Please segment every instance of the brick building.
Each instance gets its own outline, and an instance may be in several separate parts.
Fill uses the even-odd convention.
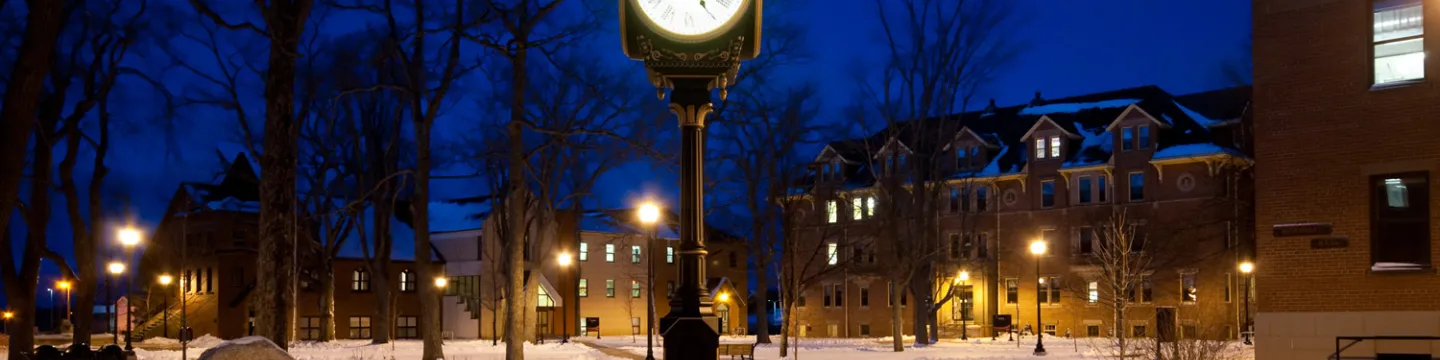
[[[137,317],[134,332],[137,339],[160,336],[176,337],[182,325],[182,312],[196,337],[210,335],[227,340],[252,335],[253,317],[249,296],[255,288],[258,239],[258,181],[250,161],[242,153],[232,161],[223,177],[215,183],[183,183],[172,198],[165,215],[146,246],[136,280],[136,303],[146,314]],[[370,339],[378,306],[372,274],[363,259],[342,255],[334,260],[332,278],[335,284],[334,321],[336,339]],[[391,333],[394,338],[416,338],[420,308],[415,289],[434,282],[417,282],[414,261],[393,259],[390,264],[393,301],[391,317],[395,326]],[[305,245],[297,259],[301,275],[298,280],[296,340],[319,339],[320,330],[320,269],[316,249]],[[168,285],[160,285],[157,280],[163,274],[175,279]],[[408,231],[407,225],[395,222],[398,233]]]
[[[932,276],[929,291],[906,290],[900,300],[904,334],[912,334],[916,298],[944,301],[935,315],[940,337],[959,337],[962,319],[970,336],[992,336],[993,315],[1012,314],[1016,325],[1060,335],[1105,336],[1118,327],[1131,335],[1154,336],[1156,307],[1175,307],[1180,331],[1191,337],[1236,338],[1243,312],[1235,267],[1250,245],[1250,168],[1248,129],[1249,88],[1233,88],[1175,96],[1153,85],[1057,99],[1036,98],[1028,105],[997,107],[936,119],[896,124],[865,138],[832,142],[816,156],[812,175],[789,206],[791,231],[802,239],[802,251],[822,252],[819,262],[789,265],[820,276],[803,287],[796,314],[799,336],[874,337],[891,335],[890,263],[885,254],[898,246],[893,234],[883,229],[890,220],[912,225],[920,215],[934,217],[935,237],[925,251],[900,254],[898,259],[929,264],[922,276]],[[1143,274],[1133,274],[1137,287],[1115,291],[1099,282],[1098,254],[1111,242],[1097,230],[1120,219],[1124,214],[1123,227],[1135,229],[1137,256],[1149,259]],[[937,195],[929,212],[887,208],[886,193],[925,194],[925,190]],[[1126,324],[1116,327],[1107,304],[1118,298],[1131,299]],[[1036,239],[1049,244],[1037,277],[1036,258],[1025,249]],[[903,179],[905,192],[885,192],[887,179]],[[1036,328],[1036,302],[1042,302],[1043,323]],[[963,270],[969,281],[958,280]],[[925,181],[927,187],[908,185]]]
[[[676,283],[678,260],[678,236],[673,224],[659,229],[652,250],[647,243],[646,227],[635,222],[632,210],[579,212],[560,211],[553,222],[534,222],[530,231],[526,268],[536,286],[535,299],[526,310],[527,331],[533,331],[541,338],[556,339],[568,333],[572,336],[643,336],[648,296],[655,296],[657,320],[669,312],[669,295]],[[504,314],[503,283],[501,260],[503,256],[494,230],[493,217],[485,221],[483,228],[436,233],[433,237],[437,248],[447,256],[447,271],[452,283],[444,303],[446,330],[458,338],[492,338],[505,331],[503,320],[496,317]],[[720,319],[720,332],[727,334],[746,334],[748,288],[745,243],[735,237],[711,228],[706,237],[708,252],[707,285],[716,301],[712,308]],[[647,290],[646,272],[652,262],[655,268],[654,288]],[[585,328],[582,318],[599,321],[598,333]]]
[[[1440,43],[1428,36],[1440,32],[1440,2],[1418,0],[1308,1],[1268,0],[1254,2],[1254,72],[1256,176],[1257,271],[1258,302],[1256,354],[1262,359],[1319,359],[1333,355],[1337,336],[1440,336],[1440,277],[1436,277],[1435,260],[1440,257],[1435,228],[1437,214],[1430,177],[1440,171],[1440,147],[1433,140],[1440,136],[1440,93],[1427,75],[1440,74],[1440,64],[1427,58],[1428,49],[1440,49]],[[1340,354],[1347,358],[1371,357],[1386,353],[1419,354],[1420,359],[1440,356],[1432,341],[1385,341],[1365,340]]]

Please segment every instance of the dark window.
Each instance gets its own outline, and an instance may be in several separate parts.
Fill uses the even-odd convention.
[[[1186,324],[1181,327],[1182,332],[1181,337],[1184,338],[1197,338],[1199,335],[1197,326],[1192,324]]]
[[[1130,251],[1135,253],[1142,252],[1145,248],[1145,244],[1147,236],[1143,226],[1137,225],[1133,227],[1133,232],[1131,235]]]
[[[1142,295],[1140,301],[1147,303],[1153,301],[1153,282],[1152,277],[1148,275],[1144,275],[1142,278]]]
[[[1147,125],[1143,125],[1138,127],[1138,148],[1145,149],[1150,147],[1150,127]]]
[[[400,339],[414,339],[419,338],[418,329],[418,318],[413,316],[401,316],[396,318],[396,324],[397,330],[396,337]]]
[[[1089,204],[1092,200],[1092,186],[1091,179],[1087,176],[1083,176],[1079,178],[1078,183],[1079,199],[1078,200],[1080,204]]]
[[[1104,203],[1108,201],[1107,192],[1108,189],[1107,178],[1105,175],[1098,175],[1097,178],[1097,185],[1096,189],[1098,196],[1098,202]]]
[[[1129,199],[1133,202],[1139,202],[1144,200],[1144,176],[1143,172],[1135,172],[1129,174]]]
[[[1122,151],[1128,151],[1133,150],[1134,134],[1134,127],[1123,127],[1122,130]]]
[[[976,234],[977,238],[976,244],[977,254],[977,258],[983,259],[988,257],[988,233],[980,233]]]
[[[1138,338],[1142,338],[1146,336],[1146,327],[1143,325],[1136,325],[1132,327],[1132,337]]]
[[[823,298],[823,306],[828,307],[832,306],[834,302],[832,296],[832,289],[833,285],[824,285]]]
[[[352,272],[352,291],[363,292],[370,291],[370,275],[366,269],[359,269]]]
[[[870,336],[870,325],[868,324],[863,324],[859,325],[860,336],[862,337],[866,337]]]
[[[957,168],[962,170],[966,169],[970,167],[970,161],[967,156],[970,150],[969,148],[959,147],[956,152],[957,160]]]
[[[971,208],[970,201],[970,194],[971,188],[968,186],[960,189],[960,197],[959,201],[962,211],[969,212]]]
[[[797,297],[797,307],[805,307],[806,303],[806,298],[803,292],[803,290]]]
[[[1060,300],[1059,277],[1042,277],[1037,285],[1039,290],[1037,293],[1039,303],[1059,304]]]
[[[844,306],[845,285],[841,284],[836,284],[838,285],[834,285],[834,304],[836,307],[840,307]]]
[[[1371,252],[1372,270],[1413,270],[1431,267],[1429,196],[1428,173],[1415,173],[1372,176]]]
[[[1090,255],[1094,253],[1094,233],[1091,228],[1092,227],[1080,227],[1078,237],[1079,252],[1083,255]]]
[[[949,209],[950,213],[958,213],[960,208],[961,201],[960,190],[959,188],[951,188],[949,198]]]
[[[245,235],[243,231],[232,231],[232,246],[235,247],[241,247],[241,248],[245,247],[246,243],[245,239]]]
[[[970,159],[972,167],[978,167],[982,165],[982,160],[980,147],[976,146],[970,148]]]
[[[1018,279],[1006,279],[1006,304],[1014,304],[1018,302]]]
[[[299,336],[300,340],[317,340],[320,338],[321,330],[321,321],[319,317],[303,317],[300,319],[299,330]]]
[[[666,296],[667,299],[669,299],[673,296],[675,288],[675,282],[673,281],[667,281]]]
[[[961,242],[960,257],[962,259],[968,259],[972,252],[973,246],[973,235],[967,232],[962,238]]]
[[[859,292],[860,298],[860,307],[869,307],[869,294],[868,287],[861,287]]]
[[[730,252],[728,255],[728,259],[729,267],[734,268],[736,268],[738,263],[737,258],[737,254],[734,252]]]
[[[1042,183],[1042,208],[1050,208],[1054,206],[1055,200],[1055,187],[1054,180],[1044,180]]]
[[[953,259],[959,259],[961,256],[961,252],[962,250],[960,236],[959,234],[949,234],[950,245],[951,251],[950,257]]]
[[[353,339],[367,339],[371,338],[371,318],[367,316],[368,317],[349,317],[349,334],[348,338]]]
[[[1086,325],[1086,337],[1100,337],[1100,325]]]
[[[976,195],[975,208],[976,212],[981,212],[985,211],[987,207],[988,195],[987,187],[981,186],[976,189]]]

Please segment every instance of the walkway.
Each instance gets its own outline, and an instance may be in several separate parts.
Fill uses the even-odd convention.
[[[599,344],[587,341],[574,341],[575,343],[579,343],[597,350],[606,355],[617,358],[633,360],[644,360],[644,356],[623,350],[609,347]]]

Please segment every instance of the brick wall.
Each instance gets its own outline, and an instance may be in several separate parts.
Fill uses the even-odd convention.
[[[1440,121],[1440,93],[1431,80],[1412,85],[1382,89],[1371,89],[1371,6],[1369,1],[1269,1],[1254,2],[1254,97],[1256,178],[1257,280],[1260,312],[1377,311],[1433,310],[1440,306],[1440,278],[1433,273],[1385,274],[1370,272],[1369,175],[1418,170],[1431,171],[1431,194],[1440,188],[1435,186],[1440,167]],[[1272,225],[1299,222],[1326,222],[1334,224],[1334,235],[1349,237],[1349,247],[1339,249],[1310,250],[1308,237],[1271,237]],[[1440,34],[1440,4],[1425,1],[1426,34]],[[1440,244],[1434,241],[1440,221],[1431,221],[1431,260],[1440,259]],[[1440,73],[1436,60],[1428,61],[1426,72],[1432,79]],[[1426,36],[1426,49],[1440,48],[1440,38]],[[1440,215],[1434,200],[1430,202],[1432,218]]]

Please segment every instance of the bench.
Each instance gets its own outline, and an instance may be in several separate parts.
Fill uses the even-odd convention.
[[[717,350],[717,355],[724,356],[730,356],[731,359],[736,359],[737,357],[741,360],[754,360],[754,344],[720,344]]]

